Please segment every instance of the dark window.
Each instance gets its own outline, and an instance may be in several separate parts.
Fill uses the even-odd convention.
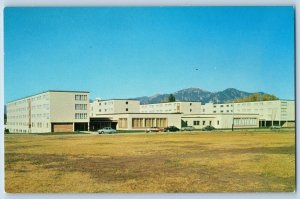
[[[195,125],[199,125],[200,123],[200,121],[193,121],[194,126]]]
[[[126,101],[126,104],[128,104],[128,101]]]
[[[192,109],[190,109],[190,112],[192,112]]]
[[[193,103],[190,103],[190,107],[192,104]]]
[[[202,124],[205,125],[205,121],[203,121]]]
[[[219,106],[222,107],[223,107],[223,105]]]
[[[126,108],[126,111],[128,111],[128,108]]]
[[[217,125],[219,125],[219,119],[217,122]]]
[[[209,121],[209,125],[212,125],[212,121]]]

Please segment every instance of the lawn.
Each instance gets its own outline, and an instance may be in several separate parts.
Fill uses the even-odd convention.
[[[110,192],[228,192],[293,192],[295,188],[295,131],[283,132],[250,132],[236,131],[234,132],[226,132],[202,133],[196,132],[174,133],[95,135],[82,134],[60,135],[35,135],[29,134],[25,135],[11,134],[5,135],[5,192]]]

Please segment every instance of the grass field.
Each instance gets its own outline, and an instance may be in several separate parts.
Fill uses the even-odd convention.
[[[294,131],[286,132],[241,132],[189,133],[131,134],[101,135],[88,135],[84,134],[72,135],[5,135],[5,192],[114,192],[258,192],[292,192],[295,188],[295,136]]]

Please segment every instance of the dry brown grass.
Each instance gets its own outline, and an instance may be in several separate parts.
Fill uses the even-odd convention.
[[[89,135],[51,135],[47,136],[39,135],[5,135],[5,191],[10,192],[155,192],[268,192],[295,191],[295,132],[238,132],[198,133],[194,133],[150,134]]]

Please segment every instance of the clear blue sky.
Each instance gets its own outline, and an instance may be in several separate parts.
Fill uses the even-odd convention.
[[[123,7],[115,8],[102,8],[5,8],[4,32],[5,66],[5,103],[12,100],[47,90],[86,90],[91,92],[91,98],[100,97],[104,99],[115,98],[126,98],[163,93],[170,93],[185,88],[196,87],[211,91],[220,91],[230,87],[249,92],[265,92],[273,94],[283,99],[294,99],[294,7],[139,7]]]

